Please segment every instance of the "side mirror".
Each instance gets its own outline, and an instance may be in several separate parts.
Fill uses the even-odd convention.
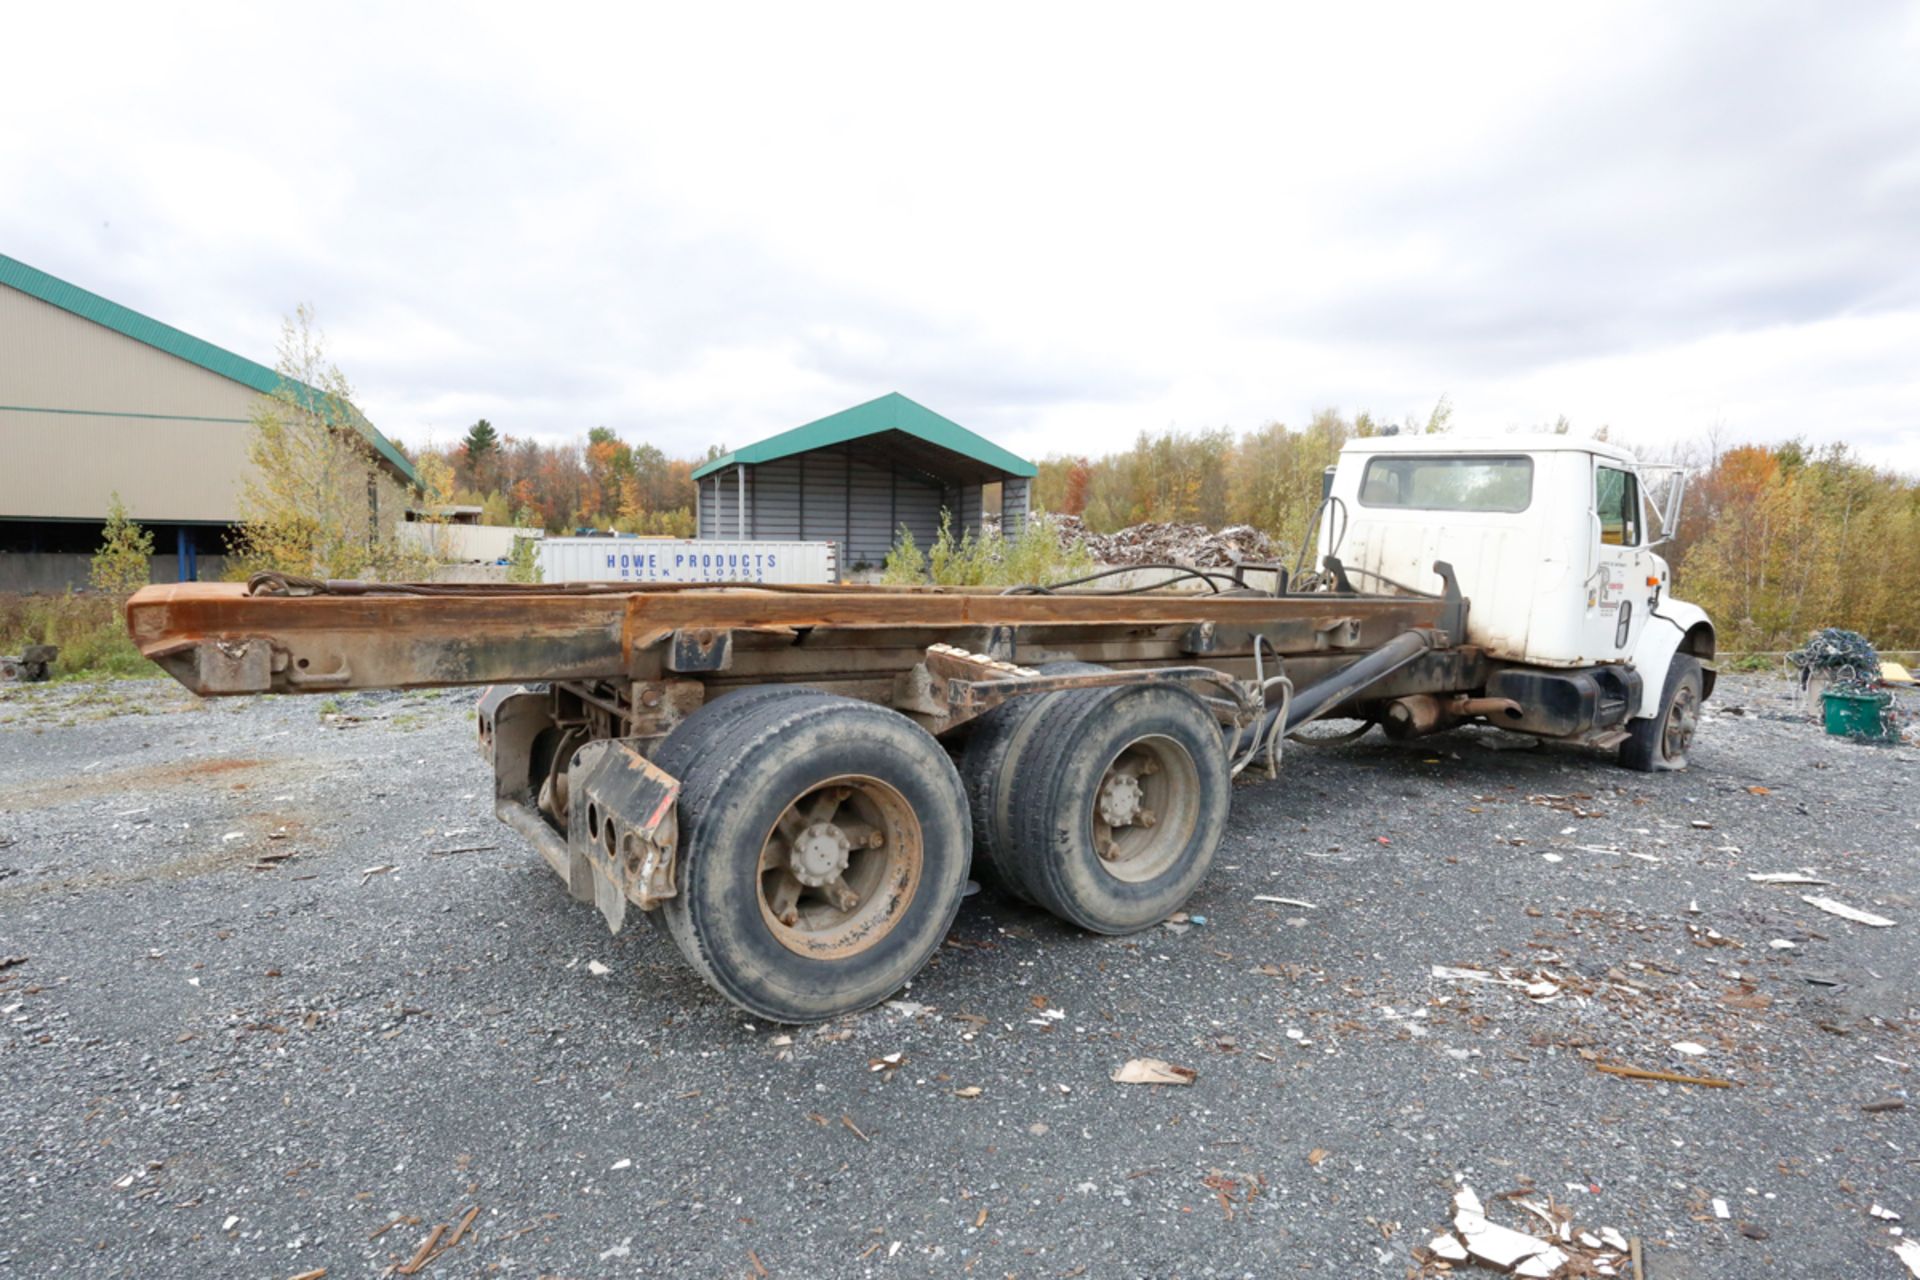
[[[1650,475],[1665,473],[1668,477],[1667,487],[1656,515],[1659,523],[1659,536],[1645,542],[1644,547],[1650,550],[1671,541],[1676,534],[1688,473],[1686,468],[1670,465],[1640,468],[1643,487]]]

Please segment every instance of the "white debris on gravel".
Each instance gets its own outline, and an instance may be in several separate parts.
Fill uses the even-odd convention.
[[[1494,971],[1452,966],[1432,965],[1431,976],[1441,980],[1475,982],[1521,989],[1534,1003],[1551,1003],[1560,999],[1562,994],[1559,983],[1549,974],[1539,970],[1527,976],[1517,975],[1514,971],[1504,968]]]
[[[1499,1199],[1536,1217],[1545,1229],[1544,1237],[1490,1221],[1487,1208],[1460,1174],[1455,1174],[1453,1231],[1432,1236],[1423,1247],[1414,1248],[1415,1259],[1429,1264],[1440,1263],[1439,1271],[1448,1272],[1455,1264],[1470,1262],[1511,1275],[1543,1280],[1563,1276],[1617,1276],[1629,1260],[1632,1245],[1615,1227],[1576,1228],[1569,1206],[1546,1193],[1532,1199],[1509,1191]]]
[[[1853,907],[1828,897],[1808,895],[1801,895],[1802,901],[1823,911],[1858,924],[1879,928],[1893,927],[1896,922],[1891,919]]]

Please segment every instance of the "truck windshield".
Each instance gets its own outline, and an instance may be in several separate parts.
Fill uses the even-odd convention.
[[[1367,462],[1358,499],[1363,506],[1450,511],[1511,513],[1525,510],[1530,505],[1533,467],[1531,458],[1514,456],[1378,456]]]

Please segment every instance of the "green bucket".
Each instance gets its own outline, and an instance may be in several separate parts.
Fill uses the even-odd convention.
[[[1878,692],[1859,693],[1828,691],[1822,694],[1825,731],[1833,736],[1879,739],[1887,736],[1883,713],[1891,701],[1891,695]]]

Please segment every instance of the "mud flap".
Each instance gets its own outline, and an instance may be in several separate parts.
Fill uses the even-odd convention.
[[[569,771],[568,844],[571,855],[570,890],[577,899],[591,898],[614,933],[620,931],[629,901],[649,910],[675,894],[674,857],[677,835],[675,807],[681,783],[649,762],[633,744],[636,740],[609,739],[590,742],[576,752]]]

